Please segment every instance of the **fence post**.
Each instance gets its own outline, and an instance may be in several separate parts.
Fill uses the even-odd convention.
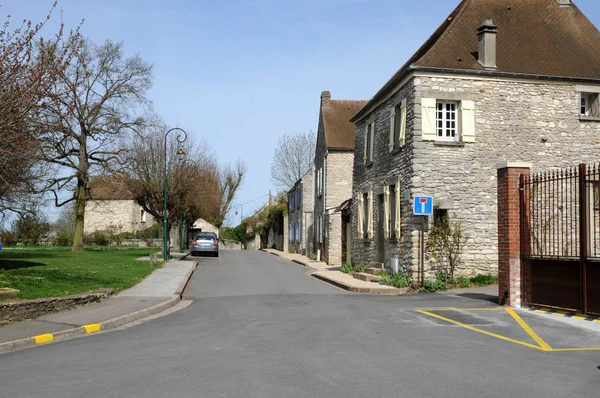
[[[507,162],[497,166],[497,196],[498,230],[498,297],[500,305],[507,305],[511,307],[520,307],[522,300],[521,232],[520,195],[520,182],[521,176],[530,176],[531,163],[517,162]]]
[[[587,187],[586,164],[582,162],[579,166],[579,228],[579,242],[580,250],[579,254],[580,260],[580,289],[581,293],[580,298],[580,312],[587,313],[587,296],[586,281],[587,277],[586,272],[586,264],[588,241],[588,223],[587,208],[588,206]]]

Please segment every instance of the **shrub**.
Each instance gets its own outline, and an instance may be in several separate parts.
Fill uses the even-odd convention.
[[[462,222],[450,222],[447,215],[444,216],[434,221],[434,225],[428,233],[427,244],[428,251],[443,274],[451,278],[454,278],[455,271],[460,264],[460,257],[463,251],[466,242],[466,238],[463,233]]]
[[[354,267],[350,264],[349,263],[345,263],[340,267],[340,271],[344,272],[345,273],[351,273],[354,271]]]
[[[391,275],[386,271],[379,271],[375,274],[381,277],[379,284],[392,286],[396,288],[400,288],[409,287],[412,282],[411,278],[404,275],[398,274]]]
[[[16,234],[10,231],[5,230],[1,230],[3,231],[0,231],[0,243],[4,246],[15,246],[17,243],[17,238]]]
[[[105,234],[99,231],[95,231],[85,237],[84,242],[85,244],[102,246],[106,246],[110,243],[109,242]]]
[[[28,212],[19,214],[17,219],[13,223],[12,228],[17,240],[22,242],[25,246],[38,246],[41,239],[45,235],[50,231],[50,224],[46,221],[45,217],[41,214],[37,208],[33,208]]]
[[[483,275],[477,275],[474,277],[470,278],[470,280],[473,285],[480,286],[484,286],[491,285],[497,283],[498,279],[497,275],[485,274],[481,274]]]
[[[419,289],[419,292],[430,292],[445,291],[449,289],[449,287],[446,281],[448,277],[442,273],[437,276],[435,280],[428,280],[424,281],[423,287]]]
[[[58,232],[55,241],[55,245],[58,246],[71,246],[73,242],[73,233],[69,231],[65,230],[63,230]]]

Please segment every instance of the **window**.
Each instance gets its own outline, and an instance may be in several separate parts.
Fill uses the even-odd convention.
[[[140,222],[142,223],[146,223],[147,221],[146,211],[142,209],[140,212]]]
[[[289,213],[293,213],[295,208],[294,200],[295,198],[295,194],[294,192],[290,192],[288,195],[288,207]]]
[[[436,106],[436,133],[439,140],[455,141],[458,137],[457,132],[457,103],[452,101],[437,101]]]
[[[357,234],[359,239],[373,239],[373,191],[361,193],[358,194],[358,211],[357,230]]]
[[[374,148],[374,138],[375,122],[373,122],[368,124],[365,131],[364,152],[364,164],[368,164],[373,162]]]
[[[475,102],[470,100],[453,101],[433,98],[422,98],[421,102],[422,110],[422,141],[431,141],[452,142],[456,141],[467,142],[475,142]]]
[[[322,218],[320,215],[317,219],[317,235],[318,243],[322,243]]]
[[[300,187],[299,186],[296,190],[296,208],[300,208],[302,204],[302,188]]]
[[[322,167],[318,170],[317,175],[317,192],[318,196],[322,196],[323,192],[323,169]]]
[[[391,152],[405,145],[406,117],[406,104],[407,102],[405,98],[398,104],[393,107],[390,116],[390,130],[389,151]]]
[[[289,242],[293,242],[294,240],[293,232],[294,230],[294,224],[292,223],[290,223],[288,227],[288,238]]]
[[[580,114],[581,116],[600,117],[600,108],[599,93],[585,93],[581,92]]]
[[[300,242],[301,240],[301,223],[300,221],[296,223],[296,232],[295,236],[296,238],[296,242]]]

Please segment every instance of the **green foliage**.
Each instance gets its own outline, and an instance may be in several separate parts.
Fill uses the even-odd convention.
[[[87,245],[91,245],[106,246],[110,243],[107,237],[103,232],[99,231],[96,231],[84,237],[84,243]]]
[[[220,232],[220,238],[223,240],[229,240],[239,242],[242,240],[242,235],[239,234],[244,232],[243,231],[241,227],[239,230],[236,226],[236,228],[226,227],[227,228],[223,228]]]
[[[479,286],[485,286],[495,284],[498,282],[498,277],[497,275],[485,274],[481,274],[470,278],[470,282],[474,285]]]
[[[395,274],[391,275],[386,271],[379,271],[378,273],[381,279],[380,279],[379,283],[383,285],[387,285],[392,286],[396,288],[400,288],[409,287],[412,282],[410,278],[404,275],[399,274]]]
[[[12,230],[16,237],[16,239],[26,246],[38,246],[42,237],[50,232],[50,225],[42,214],[35,208],[31,208],[29,212],[20,213],[12,225]]]
[[[435,280],[428,280],[424,281],[423,287],[419,289],[419,292],[428,292],[447,291],[449,288],[448,284],[446,281],[447,278],[445,274],[439,274]]]
[[[447,216],[443,216],[435,221],[433,226],[428,234],[427,243],[428,252],[435,261],[435,265],[439,268],[440,272],[453,278],[456,270],[459,266],[461,261],[460,258],[466,242],[466,238],[463,233],[462,222],[450,222]]]
[[[62,230],[58,232],[55,241],[55,245],[58,246],[71,246],[73,242],[73,239],[74,233],[67,230]]]
[[[354,267],[351,265],[353,264],[345,263],[340,267],[340,271],[348,274],[354,272]]]
[[[0,251],[0,263],[4,269],[0,274],[0,287],[9,287],[21,290],[19,297],[25,299],[31,299],[43,297],[55,297],[79,293],[99,288],[114,288],[117,292],[128,288],[138,283],[161,265],[149,266],[148,261],[137,261],[136,258],[148,255],[149,249],[128,248],[96,247],[92,249],[86,248],[85,252],[73,253],[69,247],[38,247],[40,248],[10,249]]]
[[[0,230],[0,243],[4,246],[2,247],[15,246],[17,243],[17,237],[15,233],[11,231],[6,230],[2,230],[1,232]]]

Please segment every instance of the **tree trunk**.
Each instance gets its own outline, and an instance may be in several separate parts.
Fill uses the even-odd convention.
[[[86,201],[85,183],[79,179],[77,189],[77,195],[75,209],[75,223],[73,243],[72,252],[83,252],[84,240],[84,217]]]

